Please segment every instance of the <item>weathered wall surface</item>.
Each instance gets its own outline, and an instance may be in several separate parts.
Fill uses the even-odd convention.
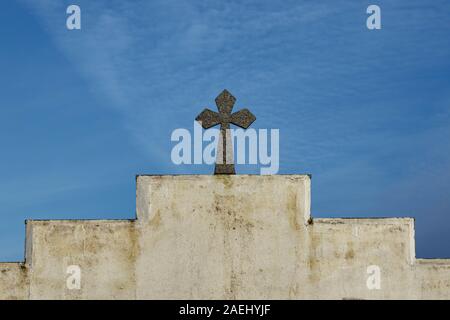
[[[98,221],[32,221],[28,223],[31,233],[33,246],[32,255],[27,259],[30,263],[30,299],[134,299],[136,286],[134,270],[137,256],[141,253],[138,247],[138,236],[134,221],[116,221],[100,220]],[[81,281],[82,285],[80,290],[69,290],[66,284],[67,275],[67,267],[73,265],[79,266],[81,270]]]
[[[28,269],[24,264],[20,263],[0,263],[0,300],[21,300],[28,299],[28,289],[29,285],[28,278]]]
[[[450,299],[450,259],[417,259],[414,269],[415,298],[422,299]]]
[[[278,298],[286,295],[286,291],[295,276],[294,272],[297,261],[296,250],[301,244],[302,231],[309,218],[309,199],[310,181],[308,176],[200,176],[146,177],[138,177],[138,195],[137,216],[142,232],[141,243],[142,253],[137,262],[137,292],[139,297],[152,298],[224,299],[269,297]]]
[[[61,221],[29,221],[27,225],[27,251],[25,264],[0,264],[0,299],[303,299],[307,298],[346,299],[450,299],[450,260],[433,260],[415,259],[414,224],[413,219],[310,219],[310,178],[304,175],[258,176],[137,176],[137,220]],[[67,288],[67,268],[71,264],[81,268],[81,287],[78,291]],[[381,289],[369,290],[367,268],[373,265],[380,267]]]

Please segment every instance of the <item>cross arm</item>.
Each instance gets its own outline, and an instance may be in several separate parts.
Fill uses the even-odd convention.
[[[220,118],[219,114],[209,109],[204,109],[196,118],[195,120],[199,122],[205,130],[219,124],[220,122]]]
[[[243,109],[237,112],[236,112],[231,115],[231,123],[242,128],[247,129],[256,119],[256,117],[247,109]]]

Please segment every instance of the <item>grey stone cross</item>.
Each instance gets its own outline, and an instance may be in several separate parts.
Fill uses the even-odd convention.
[[[219,124],[220,124],[220,133],[216,159],[215,174],[235,174],[233,154],[232,139],[230,132],[230,123],[240,127],[246,130],[257,118],[246,108],[232,114],[232,110],[236,100],[234,96],[226,90],[223,91],[215,100],[219,113],[218,113],[206,108],[194,119],[199,122],[205,130]]]

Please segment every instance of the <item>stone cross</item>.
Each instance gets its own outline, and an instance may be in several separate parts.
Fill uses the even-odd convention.
[[[235,174],[232,140],[230,129],[230,123],[240,127],[246,130],[257,118],[246,108],[232,114],[232,110],[236,100],[234,96],[226,90],[223,91],[215,100],[219,113],[218,113],[206,108],[199,114],[195,120],[199,122],[205,130],[219,124],[220,124],[220,133],[217,151],[215,170],[215,174]]]

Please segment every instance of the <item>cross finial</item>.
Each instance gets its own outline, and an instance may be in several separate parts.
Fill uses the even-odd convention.
[[[247,109],[243,109],[237,112],[231,113],[236,100],[236,99],[230,92],[225,89],[217,96],[215,100],[219,113],[218,113],[206,108],[195,119],[200,123],[204,129],[207,129],[220,124],[220,134],[215,167],[215,174],[235,174],[232,143],[231,144],[230,123],[231,123],[244,129],[247,129],[257,118]]]
[[[219,96],[217,96],[215,100],[216,104],[217,107],[220,113],[225,114],[231,114],[231,112],[235,103],[236,99],[235,98],[230,92],[225,89],[222,92]]]

